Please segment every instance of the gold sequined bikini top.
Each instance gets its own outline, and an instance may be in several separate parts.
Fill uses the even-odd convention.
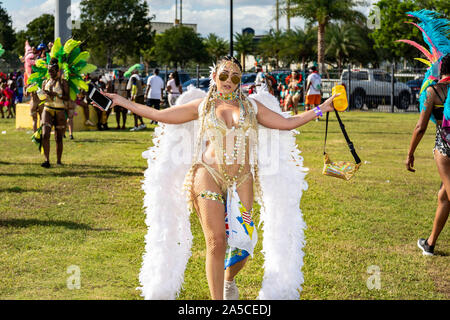
[[[237,129],[242,129],[245,133],[252,125],[252,121],[251,119],[254,115],[254,111],[251,103],[246,102],[240,102],[243,104],[247,104],[247,110],[243,110],[242,106],[240,109],[240,114],[238,124],[237,126],[234,125],[230,128],[228,128],[224,120],[217,117],[215,103],[211,101],[211,107],[206,117],[206,123],[207,129],[215,129],[219,130],[224,137],[228,133]]]
[[[252,154],[252,150],[255,148],[257,124],[256,115],[256,107],[247,99],[239,99],[240,113],[238,124],[228,128],[224,120],[218,118],[216,112],[215,99],[209,100],[209,109],[205,115],[204,132],[209,141],[214,145],[216,160],[219,163],[231,164],[236,163],[245,163],[248,156]],[[227,147],[230,142],[233,144],[233,150],[227,150]],[[249,154],[247,156],[247,145]],[[252,156],[251,159],[255,158]]]
[[[46,101],[45,105],[54,108],[61,109],[65,108],[64,101],[59,97],[62,96],[63,92],[60,81],[56,81],[55,85],[53,87],[53,92],[57,93],[59,95],[53,98],[55,99],[52,102]],[[44,89],[48,91],[50,91],[51,87],[50,80],[46,82]]]

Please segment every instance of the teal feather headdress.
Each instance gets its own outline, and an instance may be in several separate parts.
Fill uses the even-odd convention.
[[[88,51],[81,52],[80,46],[82,42],[70,39],[62,46],[60,38],[57,38],[49,54],[47,53],[46,59],[39,59],[32,68],[33,72],[28,79],[29,86],[27,90],[29,92],[34,92],[41,88],[44,80],[49,79],[48,66],[52,58],[57,58],[62,77],[68,81],[70,90],[70,99],[75,101],[80,88],[81,89],[88,92],[88,83],[84,81],[82,75],[90,73],[98,68],[94,65],[86,63],[90,56]]]
[[[440,67],[442,58],[448,54],[450,54],[450,41],[449,37],[450,33],[450,21],[442,17],[442,15],[436,12],[428,10],[419,10],[421,11],[407,12],[408,16],[414,17],[422,21],[418,24],[411,22],[407,22],[417,27],[422,32],[424,41],[428,46],[429,50],[414,41],[408,40],[396,40],[399,42],[403,42],[412,45],[423,53],[426,59],[416,58],[416,60],[423,62],[429,67],[425,75],[420,92],[420,109],[422,113],[426,108],[424,104],[427,98],[427,88],[432,85],[436,84],[439,80],[440,76]],[[450,90],[444,106],[444,115],[446,119],[450,119]],[[436,124],[436,119],[431,114],[431,120]]]

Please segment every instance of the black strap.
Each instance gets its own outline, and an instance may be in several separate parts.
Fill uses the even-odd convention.
[[[361,162],[361,161],[355,150],[354,146],[349,137],[345,129],[345,126],[342,121],[339,115],[337,110],[334,110],[340,126],[342,132],[345,138],[351,153],[354,159],[356,164],[362,163]],[[326,153],[325,151],[327,136],[328,130],[329,112],[327,112],[326,123],[325,141],[324,144],[324,154]]]
[[[436,88],[435,89],[435,85],[433,85],[431,86],[439,98],[442,102],[444,104],[446,99],[445,99],[444,97],[444,100],[438,92]]]

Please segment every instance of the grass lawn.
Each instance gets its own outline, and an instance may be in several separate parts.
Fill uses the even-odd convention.
[[[138,132],[121,131],[75,132],[75,140],[64,139],[63,167],[54,166],[47,170],[40,167],[43,158],[30,139],[31,133],[24,130],[15,130],[13,119],[0,119],[0,299],[141,299],[137,287],[146,231],[141,183],[147,163],[140,155],[151,145],[152,128]],[[404,163],[410,139],[418,114],[390,114],[363,112],[342,113],[343,120],[364,164],[353,180],[348,182],[321,175],[325,121],[313,122],[303,127],[297,141],[309,171],[307,178],[310,187],[304,194],[301,205],[308,226],[302,299],[450,299],[450,228],[444,228],[436,246],[437,256],[424,258],[416,245],[417,238],[429,236],[435,211],[440,181],[433,158],[434,130],[432,124],[416,152],[416,173],[407,172]],[[192,254],[185,275],[185,284],[180,299],[210,299],[204,268],[205,245],[198,219],[193,215],[191,220],[194,239]],[[264,272],[260,240],[255,255],[237,279],[242,299],[256,299]],[[353,160],[333,114],[327,148],[333,160]],[[81,289],[68,289],[67,280],[71,275],[66,272],[70,266],[78,266],[81,273]],[[367,282],[371,265],[380,270],[380,289],[368,289]],[[55,163],[55,144],[52,135],[51,148],[51,163]],[[110,116],[110,127],[115,127],[115,118]],[[133,122],[129,116],[128,126]]]

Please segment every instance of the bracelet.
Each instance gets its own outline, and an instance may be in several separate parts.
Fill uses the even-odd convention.
[[[321,117],[323,116],[323,114],[320,108],[318,107],[316,107],[313,109],[316,115],[316,116]]]

